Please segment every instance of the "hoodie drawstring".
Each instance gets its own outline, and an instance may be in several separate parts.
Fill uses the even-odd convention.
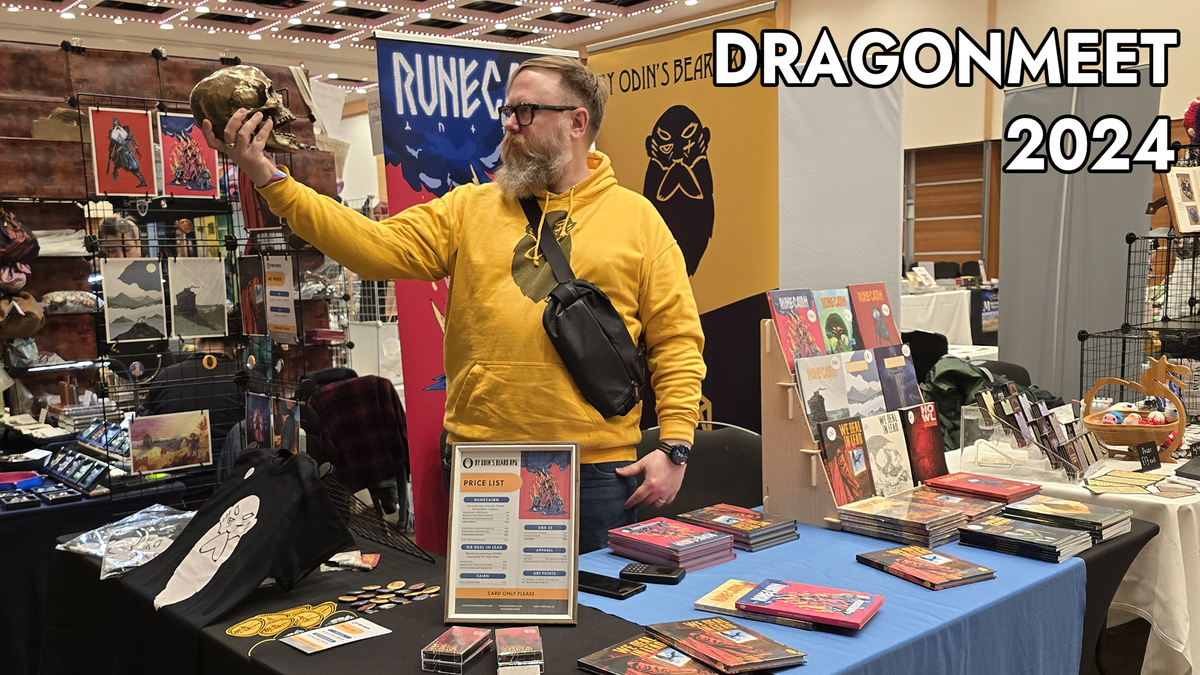
[[[535,238],[535,244],[533,248],[533,263],[535,267],[540,265],[539,258],[541,257],[540,240],[541,233],[548,209],[550,200],[550,193],[547,192],[543,203],[541,216],[534,234]],[[566,215],[563,219],[564,227],[569,220],[573,206],[573,197],[575,190],[574,185],[569,192],[569,198],[567,211]],[[555,232],[551,235],[556,237]]]

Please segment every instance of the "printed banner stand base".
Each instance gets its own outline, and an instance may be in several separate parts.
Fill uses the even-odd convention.
[[[817,444],[814,439],[794,377],[789,369],[772,320],[766,319],[761,322],[761,382],[764,512],[831,529],[842,529],[833,492]]]

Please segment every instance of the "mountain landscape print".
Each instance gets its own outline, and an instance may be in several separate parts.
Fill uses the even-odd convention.
[[[166,337],[166,313],[159,260],[151,258],[132,259],[106,259],[101,261],[100,269],[103,279],[105,322],[108,342],[150,341]]]

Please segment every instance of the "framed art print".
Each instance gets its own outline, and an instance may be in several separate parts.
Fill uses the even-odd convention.
[[[536,624],[577,623],[577,591],[579,475],[579,445],[574,443],[457,443],[453,451],[444,618],[446,622]]]
[[[149,112],[145,111],[103,108],[89,108],[93,172],[93,188],[95,193],[111,196],[153,196],[157,194],[155,180],[152,127]]]

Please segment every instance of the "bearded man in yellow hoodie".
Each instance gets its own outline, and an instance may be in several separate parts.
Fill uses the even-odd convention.
[[[636,506],[661,507],[672,502],[683,480],[695,428],[705,368],[702,356],[703,335],[682,252],[656,209],[642,195],[618,186],[608,156],[588,150],[598,134],[608,93],[606,84],[575,59],[540,57],[525,61],[511,74],[506,105],[500,108],[505,134],[500,151],[502,166],[489,184],[459,186],[443,197],[411,208],[378,223],[293,180],[263,153],[273,122],[240,110],[217,138],[208,120],[202,127],[209,146],[224,152],[251,178],[275,215],[286,218],[293,231],[366,280],[407,279],[433,281],[449,277],[444,357],[447,376],[445,425],[450,441],[557,441],[581,443],[580,546],[582,553],[606,546],[607,530],[634,522]],[[641,403],[626,415],[604,419],[582,395],[544,331],[541,320],[546,298],[557,282],[518,199],[536,198],[576,276],[591,281],[609,297],[635,342],[644,337],[662,440],[659,451],[636,460]]]

